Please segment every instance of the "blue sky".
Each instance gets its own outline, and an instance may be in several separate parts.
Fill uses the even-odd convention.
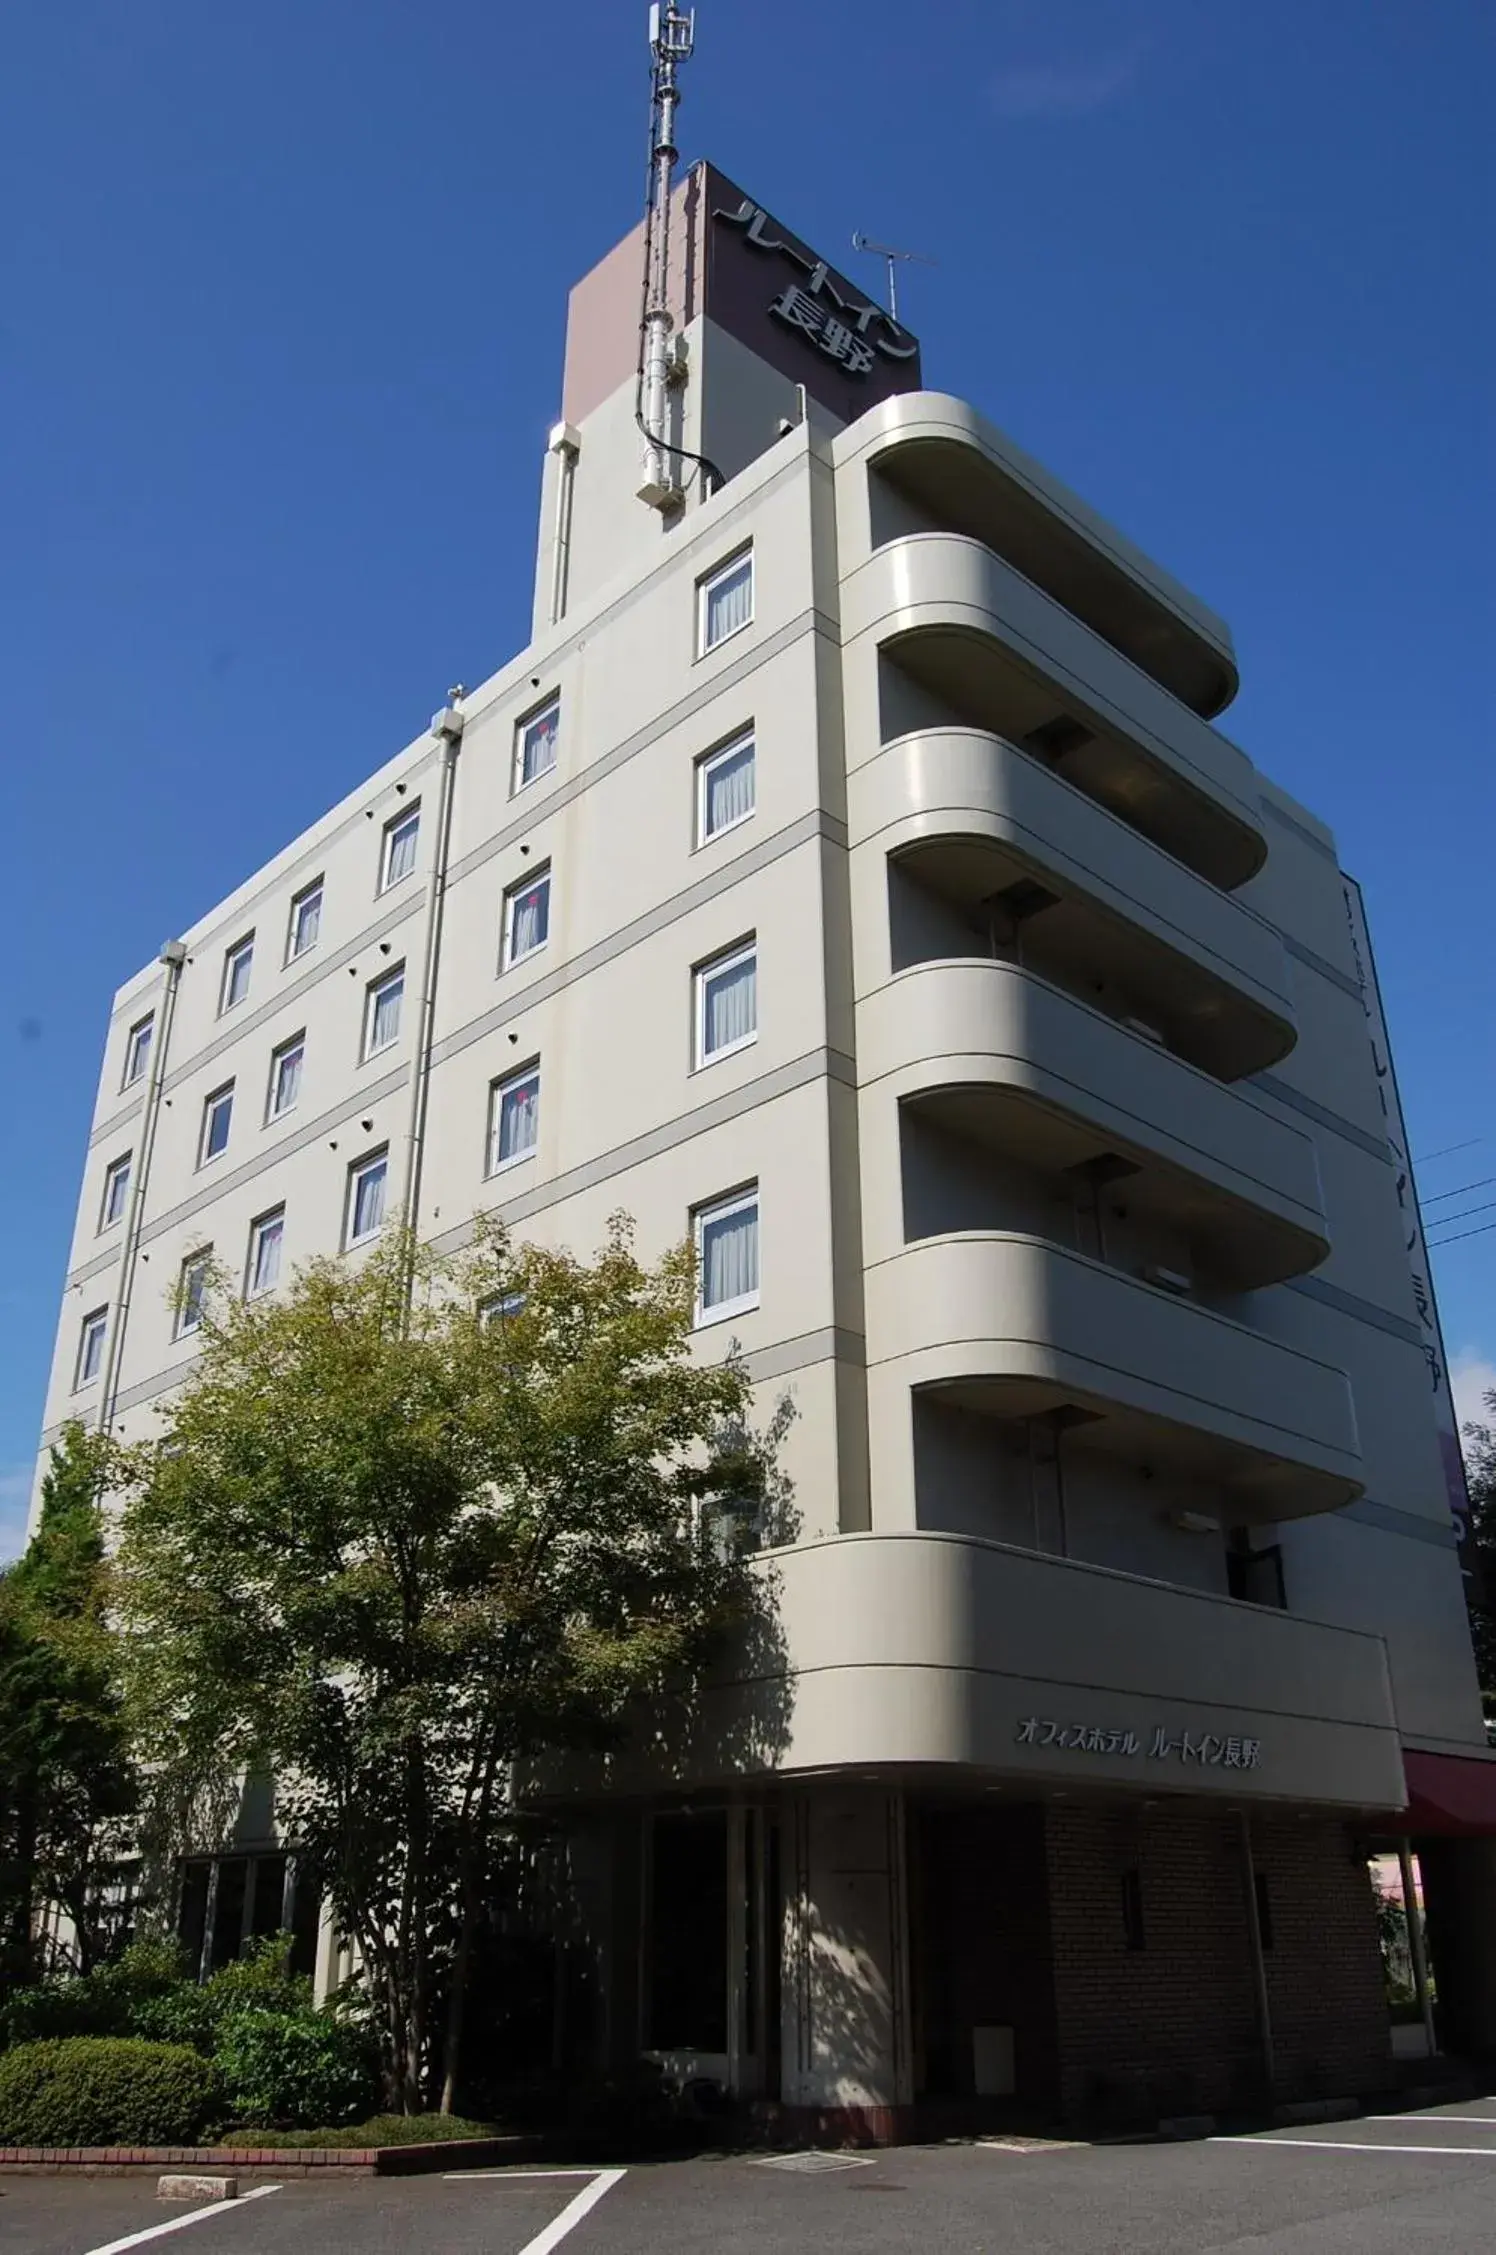
[[[567,11],[449,0],[269,0],[243,10],[159,0],[64,0],[6,13],[0,181],[9,238],[0,314],[0,639],[5,699],[7,997],[0,1026],[5,1257],[0,1273],[0,1507],[12,1528],[30,1465],[109,996],[116,984],[418,729],[452,680],[479,681],[525,640],[539,455],[557,407],[565,289],[637,216],[648,96],[643,0],[574,0]],[[833,257],[854,228],[934,254],[904,299],[932,384],[971,397],[1233,622],[1245,687],[1225,725],[1261,764],[1332,822],[1367,895],[1413,1140],[1426,1196],[1496,1172],[1492,963],[1493,721],[1491,138],[1496,9],[1480,0],[1154,0],[821,0],[797,13],[739,0],[702,0],[680,134]],[[1438,1265],[1447,1338],[1470,1372],[1496,1363],[1496,1233],[1451,1246]]]

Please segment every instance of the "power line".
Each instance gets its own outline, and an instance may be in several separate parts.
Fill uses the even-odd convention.
[[[1443,1193],[1439,1193],[1420,1201],[1423,1206],[1462,1195],[1476,1188],[1486,1186],[1496,1181],[1496,1176],[1479,1178],[1471,1183]]]
[[[1496,1199],[1478,1204],[1459,1213],[1444,1218],[1432,1226],[1449,1226],[1456,1222],[1463,1222],[1472,1218],[1480,1212],[1496,1209]]]
[[[1451,1146],[1444,1147],[1429,1154],[1416,1155],[1412,1164],[1422,1165],[1469,1148],[1473,1148],[1486,1141],[1485,1137],[1479,1137]]]
[[[1440,1249],[1466,1238],[1488,1233],[1496,1228],[1496,1223],[1481,1225],[1473,1230],[1465,1231],[1438,1241],[1429,1241],[1428,1247],[1430,1251]]]

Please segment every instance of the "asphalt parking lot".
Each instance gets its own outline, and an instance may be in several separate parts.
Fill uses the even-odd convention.
[[[903,2148],[870,2156],[721,2156],[611,2170],[515,2171],[403,2180],[297,2181],[250,2191],[234,2203],[195,2208],[159,2203],[153,2179],[26,2179],[0,2185],[0,2247],[17,2255],[115,2255],[160,2244],[171,2255],[621,2255],[878,2255],[913,2249],[946,2255],[1332,2255],[1473,2255],[1496,2249],[1496,2098],[1302,2129],[1177,2144],[1013,2147],[998,2142]]]

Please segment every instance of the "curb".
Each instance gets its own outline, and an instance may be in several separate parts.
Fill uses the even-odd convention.
[[[520,2159],[534,2149],[535,2139],[517,2134],[489,2139],[432,2141],[415,2144],[362,2148],[217,2146],[205,2147],[0,2147],[0,2180],[7,2176],[127,2176],[161,2170],[228,2171],[242,2177],[306,2177],[330,2172],[346,2177],[388,2177],[500,2165]]]

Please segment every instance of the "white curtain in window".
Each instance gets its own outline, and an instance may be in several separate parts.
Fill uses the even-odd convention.
[[[756,954],[748,954],[719,971],[704,973],[704,1005],[703,1052],[708,1057],[734,1043],[747,1039],[756,1032]]]
[[[510,954],[516,960],[544,943],[548,935],[549,879],[543,879],[513,897]]]
[[[256,1237],[252,1289],[256,1292],[268,1291],[276,1284],[279,1275],[284,1224],[282,1219],[278,1217],[260,1224]]]
[[[356,1182],[352,1236],[359,1238],[379,1228],[383,1220],[387,1166],[382,1160],[362,1171]]]
[[[319,890],[300,903],[297,909],[293,953],[298,955],[314,945],[319,935],[322,895]]]
[[[747,556],[706,589],[706,643],[709,648],[748,622],[751,611],[752,587],[752,558]]]
[[[555,706],[526,724],[522,736],[520,770],[520,784],[528,783],[555,766],[560,706]]]
[[[722,1214],[703,1216],[701,1234],[701,1301],[706,1310],[755,1295],[759,1284],[759,1219],[756,1199]]]
[[[501,1090],[494,1165],[498,1165],[535,1148],[538,1132],[539,1076],[534,1073],[522,1081]]]
[[[390,1044],[398,1037],[403,996],[403,976],[390,981],[376,992],[370,1034],[370,1049],[374,1050]]]
[[[388,860],[386,882],[392,883],[410,873],[415,864],[419,825],[419,819],[415,818],[389,833]]]
[[[298,1100],[304,1053],[299,1047],[281,1055],[277,1065],[275,1093],[273,1110],[278,1113],[292,1107]]]
[[[704,832],[709,836],[752,813],[755,805],[755,745],[750,740],[712,761],[705,778]]]

